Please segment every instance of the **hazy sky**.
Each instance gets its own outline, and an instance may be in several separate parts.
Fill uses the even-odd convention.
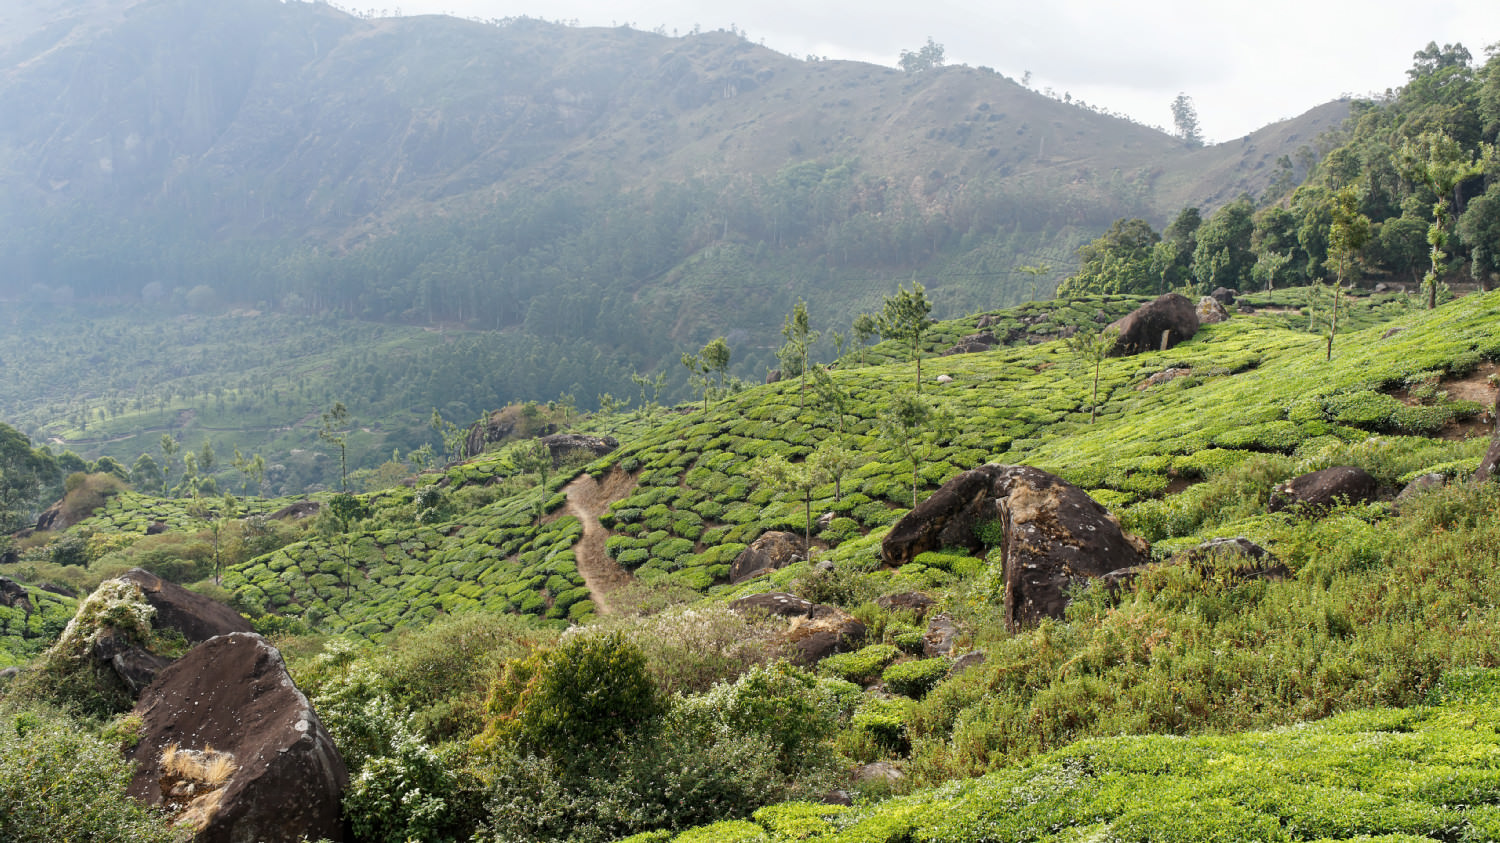
[[[521,15],[600,26],[623,25],[685,33],[697,25],[706,30],[735,26],[765,46],[790,55],[862,60],[894,66],[902,49],[918,49],[929,36],[945,47],[948,62],[989,67],[1018,80],[1029,69],[1035,89],[1048,88],[1154,125],[1171,127],[1170,103],[1180,91],[1193,98],[1205,136],[1211,141],[1225,141],[1345,94],[1369,94],[1402,84],[1413,53],[1430,42],[1464,44],[1482,63],[1486,46],[1500,42],[1500,0],[1263,0],[1230,4],[1206,0],[1046,0],[1042,2],[929,0],[717,0],[711,3],[682,0],[382,0],[333,0],[343,8],[401,10],[402,14],[445,13],[486,19]]]

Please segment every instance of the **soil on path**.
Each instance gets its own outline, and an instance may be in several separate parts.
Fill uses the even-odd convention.
[[[634,581],[632,576],[606,555],[606,541],[610,534],[597,519],[611,504],[628,496],[637,484],[631,475],[616,466],[601,484],[585,472],[566,487],[566,511],[581,521],[584,535],[574,548],[578,569],[584,580],[598,613],[602,615],[611,614],[613,610],[608,598],[612,593]]]

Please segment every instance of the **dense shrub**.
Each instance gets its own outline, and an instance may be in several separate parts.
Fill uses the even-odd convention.
[[[882,681],[889,690],[913,698],[921,698],[945,677],[949,667],[948,660],[941,658],[933,658],[907,661],[893,664],[886,668],[882,675]]]
[[[165,827],[160,818],[124,793],[133,771],[117,749],[74,722],[46,710],[0,707],[0,839],[17,843],[55,843],[60,840],[93,843],[164,843],[176,839]]]
[[[868,683],[880,676],[885,667],[900,655],[900,650],[893,644],[872,644],[855,652],[839,654],[825,658],[818,665],[819,671],[827,675],[857,683]]]
[[[487,704],[500,734],[514,742],[520,753],[545,756],[570,767],[587,765],[596,755],[620,744],[641,727],[654,719],[663,709],[663,699],[647,670],[646,659],[640,649],[619,633],[580,633],[566,637],[555,650],[539,650],[525,659],[512,661],[493,687]]]
[[[735,680],[754,665],[763,664],[783,655],[782,624],[768,619],[748,619],[722,606],[706,606],[698,608],[675,608],[646,617],[634,618],[618,625],[618,630],[635,644],[645,656],[647,670],[665,695],[702,693],[720,682]]]

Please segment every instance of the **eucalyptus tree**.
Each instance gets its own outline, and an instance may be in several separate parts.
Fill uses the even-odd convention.
[[[929,315],[932,305],[925,295],[925,287],[914,280],[912,290],[908,291],[904,286],[899,286],[896,295],[885,297],[878,323],[881,337],[901,342],[909,347],[911,357],[915,362],[915,392],[920,396],[921,372],[921,339],[932,323]]]
[[[806,303],[800,298],[784,323],[782,333],[787,341],[778,354],[782,361],[784,370],[795,368],[799,381],[799,407],[805,409],[806,378],[810,348],[820,337],[820,333],[811,329]]]

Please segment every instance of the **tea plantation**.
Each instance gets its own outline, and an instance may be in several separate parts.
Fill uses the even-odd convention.
[[[528,443],[514,444],[357,498],[320,493],[311,500],[163,500],[123,490],[63,536],[32,538],[0,572],[26,582],[34,611],[0,609],[0,664],[25,664],[58,635],[75,601],[36,589],[44,581],[80,590],[135,564],[161,571],[235,605],[281,645],[295,676],[337,738],[358,742],[346,812],[378,839],[772,841],[1488,840],[1500,831],[1500,749],[1488,711],[1500,697],[1500,519],[1498,486],[1467,481],[1488,445],[1500,347],[1500,293],[1474,294],[1426,312],[1399,295],[1357,298],[1328,359],[1326,336],[1307,333],[1307,290],[1249,298],[1254,307],[1170,350],[1094,361],[1067,338],[1090,335],[1141,300],[1120,295],[985,314],[997,342],[989,351],[925,359],[919,400],[907,350],[891,342],[848,352],[827,371],[711,396],[708,403],[586,417],[578,430],[617,438],[618,450],[540,473]],[[1034,465],[1081,486],[1151,544],[1156,562],[1209,538],[1243,536],[1267,548],[1290,576],[1248,582],[1223,565],[1154,567],[1121,592],[1078,591],[1066,616],[1014,634],[1005,632],[1000,552],[938,549],[896,569],[882,565],[879,544],[889,525],[956,473],[990,461]],[[523,736],[548,672],[580,669],[573,652],[652,677],[655,715],[579,755],[556,757]],[[783,590],[853,615],[867,630],[862,645],[805,669],[787,666],[779,626],[726,612],[729,599]],[[1330,465],[1361,465],[1381,483],[1381,500],[1316,514],[1268,511],[1276,483]],[[812,557],[732,586],[729,568],[741,551],[770,529],[812,536]],[[980,315],[931,327],[923,343],[931,355],[980,330]],[[927,650],[928,621],[939,612],[956,632],[951,653]],[[1394,495],[1414,477],[1437,473],[1448,482],[1397,503]],[[917,590],[935,602],[927,616],[880,599]],[[837,808],[807,800],[845,789],[855,805]],[[357,772],[400,769],[387,786]],[[849,769],[893,770],[851,781]]]

